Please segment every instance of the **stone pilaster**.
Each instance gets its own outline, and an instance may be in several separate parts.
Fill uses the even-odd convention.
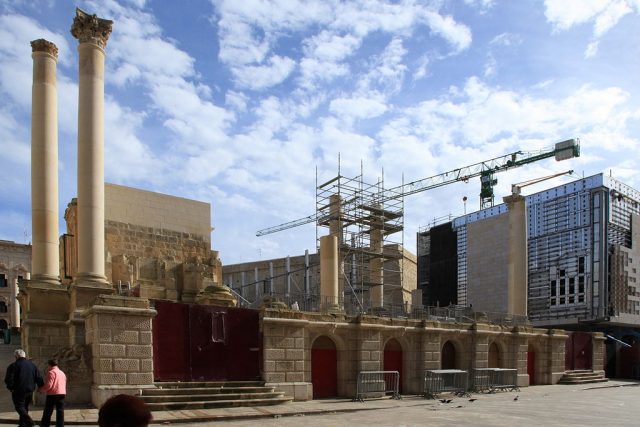
[[[33,281],[60,285],[59,270],[58,215],[58,138],[57,115],[57,94],[56,71],[58,50],[55,44],[43,39],[31,41],[33,64],[32,104],[31,149],[32,226],[32,256],[31,277]]]
[[[145,299],[108,295],[102,295],[96,299],[94,304],[82,313],[86,323],[86,343],[91,347],[93,358],[93,384],[91,392],[93,404],[98,407],[107,399],[113,395],[122,393],[138,395],[139,389],[153,387],[154,378],[153,367],[152,320],[158,312],[149,308],[149,301]]]
[[[568,336],[564,330],[554,329],[550,329],[548,332],[548,351],[547,353],[549,370],[546,384],[557,384],[564,374],[565,372],[565,355],[566,341]]]
[[[268,386],[272,386],[299,401],[311,400],[313,395],[310,379],[311,370],[310,365],[311,358],[310,351],[307,347],[307,332],[308,320],[295,318],[289,319],[264,317],[263,322],[263,377]]]
[[[604,375],[605,370],[606,358],[606,347],[605,343],[606,339],[603,333],[598,332],[594,332],[592,335],[592,369],[596,372],[600,372]]]
[[[112,22],[76,9],[76,15],[70,33],[79,40],[79,93],[78,116],[78,231],[78,272],[73,284],[82,287],[110,287],[106,280],[105,272],[104,231],[105,227],[104,214],[104,77],[105,49],[112,27]]]
[[[470,357],[470,364],[471,369],[489,368],[489,339],[486,331],[490,331],[490,325],[479,323],[474,323],[473,328],[474,332],[472,336],[472,345]]]
[[[430,332],[428,328],[421,336],[421,358],[422,367],[421,372],[428,370],[440,369],[441,365],[441,334]]]

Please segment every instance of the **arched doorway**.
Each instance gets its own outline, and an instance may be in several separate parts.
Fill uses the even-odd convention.
[[[456,354],[456,350],[454,344],[450,341],[446,341],[442,348],[441,353],[441,369],[456,369],[457,365]]]
[[[313,398],[320,398],[333,397],[337,396],[337,352],[335,344],[328,336],[320,336],[313,342],[311,353],[311,372],[313,391]]]
[[[492,342],[489,347],[488,358],[488,368],[502,368],[502,357],[499,346],[496,342]]]
[[[392,338],[386,344],[384,349],[383,362],[383,371],[398,371],[400,375],[399,382],[399,392],[402,393],[403,373],[403,357],[402,348],[400,344],[397,340]]]
[[[536,361],[536,354],[534,346],[531,344],[529,344],[527,354],[527,373],[529,377],[529,385],[536,385],[536,371],[535,367]]]

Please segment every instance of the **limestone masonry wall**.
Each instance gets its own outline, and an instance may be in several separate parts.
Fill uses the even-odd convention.
[[[152,319],[156,314],[155,310],[150,309],[148,300],[127,297],[102,295],[96,299],[96,304],[86,310],[83,314],[86,320],[86,343],[91,347],[93,375],[92,400],[97,407],[113,394],[135,391],[143,387],[152,387],[154,379],[153,369]]]
[[[564,373],[565,342],[568,336],[563,331],[542,329],[525,326],[502,326],[480,323],[467,324],[408,319],[393,319],[370,316],[350,317],[340,313],[324,314],[271,309],[265,309],[262,314],[261,324],[264,345],[263,374],[265,381],[299,400],[311,399],[313,395],[311,363],[312,351],[316,339],[323,337],[330,339],[335,345],[337,356],[337,391],[339,397],[354,397],[356,392],[356,379],[358,371],[372,371],[383,370],[385,346],[392,339],[398,342],[402,349],[402,393],[422,393],[424,370],[442,368],[442,348],[449,341],[455,348],[455,368],[469,371],[474,368],[489,368],[490,346],[495,343],[500,355],[495,359],[501,368],[518,369],[518,385],[529,386],[529,377],[527,369],[527,351],[535,351],[536,355],[534,384],[556,384]],[[594,347],[594,368],[600,361],[601,345]]]
[[[204,236],[210,243],[211,225],[211,208],[209,203],[202,202],[113,184],[105,184],[105,220],[126,223],[159,229],[163,229]]]

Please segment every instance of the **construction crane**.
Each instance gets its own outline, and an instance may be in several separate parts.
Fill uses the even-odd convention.
[[[468,182],[471,178],[480,177],[481,182],[480,201],[481,210],[494,204],[494,193],[493,188],[497,183],[497,179],[493,176],[498,173],[551,157],[555,157],[556,161],[566,160],[580,155],[579,139],[575,138],[556,143],[553,148],[534,152],[527,152],[519,151],[422,179],[381,191],[381,195],[371,202],[381,205],[388,201],[402,198],[414,194],[458,182]],[[319,211],[314,214],[275,226],[260,230],[255,235],[262,236],[314,222],[319,223],[326,221],[327,214]],[[352,201],[344,199],[341,206],[346,207]]]
[[[574,171],[570,169],[569,171],[561,172],[546,176],[537,178],[527,181],[515,184],[512,184],[512,196],[519,196],[522,188],[527,186],[536,184],[540,182],[560,176],[565,175],[571,175]]]

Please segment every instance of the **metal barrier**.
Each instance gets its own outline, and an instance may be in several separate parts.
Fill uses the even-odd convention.
[[[496,368],[489,372],[491,388],[492,392],[498,389],[515,391],[519,390],[517,382],[517,369],[504,369]]]
[[[517,369],[489,368],[478,368],[473,370],[471,381],[471,390],[478,392],[494,392],[497,390],[519,390],[517,383]]]
[[[475,368],[472,372],[470,388],[472,390],[475,392],[483,392],[491,390],[491,381],[490,372],[493,371],[493,368]]]
[[[378,397],[390,394],[395,399],[401,399],[399,392],[399,381],[400,375],[398,371],[362,371],[358,373],[357,382],[357,392],[356,396],[353,400],[362,401],[363,402],[366,397]]]
[[[468,389],[468,371],[450,369],[448,370],[429,370],[425,371],[423,387],[423,396],[426,398],[436,398],[441,393],[452,393],[459,396],[469,396]]]

